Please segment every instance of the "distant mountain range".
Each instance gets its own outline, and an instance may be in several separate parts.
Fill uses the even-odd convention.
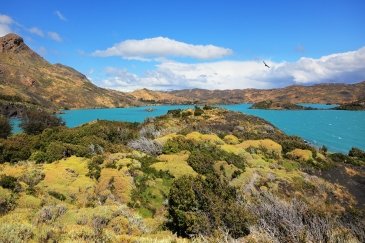
[[[185,104],[189,103],[210,104],[253,103],[268,100],[295,103],[330,103],[343,104],[365,99],[365,81],[355,84],[324,84],[309,86],[291,86],[284,88],[263,90],[259,89],[227,90],[212,90],[198,89],[167,91],[154,91],[146,89],[137,90],[129,93],[106,89],[98,87],[88,80],[86,76],[72,68],[61,64],[50,64],[26,45],[21,37],[15,34],[9,34],[0,38],[0,102],[21,102],[55,109],[76,108],[111,107],[121,107],[148,104]]]
[[[251,89],[219,90],[191,89],[180,90],[164,92],[160,91],[153,91],[144,89],[131,92],[133,96],[141,100],[160,103],[191,103],[216,104],[254,103],[269,100],[280,102],[297,103],[322,103],[341,104],[354,102],[365,98],[365,81],[354,84],[321,84],[310,86],[289,86],[285,88],[271,89]]]

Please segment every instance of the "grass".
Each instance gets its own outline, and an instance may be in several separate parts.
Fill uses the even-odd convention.
[[[212,144],[221,145],[225,143],[222,139],[221,139],[215,134],[202,134],[198,132],[191,132],[185,136],[187,140],[188,139],[192,140],[208,142]]]
[[[303,162],[306,162],[313,159],[312,151],[308,150],[300,149],[297,148],[293,150],[292,151],[287,153],[287,157],[288,156],[293,159],[296,160]]]
[[[239,139],[235,136],[231,134],[227,135],[222,139],[226,142],[225,143],[234,145],[239,143]]]
[[[127,175],[127,168],[125,167],[120,170],[111,168],[105,168],[101,170],[101,175],[98,183],[96,187],[96,193],[106,196],[114,195],[116,201],[123,203],[128,203],[130,200],[130,194],[133,188],[133,180],[130,175]]]
[[[158,160],[162,161],[163,162],[158,162],[150,166],[153,168],[157,170],[168,171],[173,177],[178,178],[184,175],[190,175],[195,176],[198,174],[193,169],[187,162],[187,160],[189,157],[190,153],[186,151],[182,151],[182,152],[175,154],[165,154],[158,156]]]
[[[81,204],[86,204],[88,196],[92,191],[95,185],[95,181],[88,177],[86,175],[88,171],[87,164],[90,159],[81,158],[73,156],[72,157],[49,164],[45,164],[43,167],[43,171],[45,175],[44,180],[39,183],[36,187],[45,191],[54,191],[62,194],[66,196],[66,201],[71,201],[75,199]]]

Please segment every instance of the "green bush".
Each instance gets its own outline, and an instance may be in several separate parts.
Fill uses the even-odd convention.
[[[364,161],[365,161],[365,152],[362,150],[358,148],[352,147],[351,150],[350,150],[348,155],[351,157],[355,157]]]
[[[332,153],[334,154],[330,154],[329,156],[332,161],[337,163],[341,163],[354,164],[356,165],[356,160],[351,157],[347,155],[340,153]]]
[[[11,133],[11,126],[8,118],[4,116],[0,115],[0,138],[7,138]]]
[[[101,171],[101,169],[100,165],[103,164],[104,160],[104,157],[100,155],[93,157],[88,163],[88,170],[89,170],[87,174],[88,177],[93,178],[97,180],[99,179]]]
[[[200,115],[204,114],[204,110],[197,106],[195,106],[194,112],[194,116],[202,116]]]
[[[215,162],[215,160],[211,153],[206,153],[198,151],[193,151],[189,157],[187,161],[190,166],[197,172],[204,175],[209,174],[214,172],[213,166]]]
[[[205,180],[201,177],[184,176],[176,180],[171,188],[169,196],[168,215],[168,220],[167,227],[180,236],[186,237],[190,237],[198,235],[211,235],[220,229],[228,229],[231,237],[238,238],[248,234],[249,230],[247,226],[247,217],[244,209],[239,202],[235,189],[228,184],[228,182],[222,179],[217,175],[209,175]]]
[[[40,133],[47,128],[66,125],[65,124],[61,118],[44,111],[40,110],[29,110],[25,113],[27,114],[22,118],[21,127],[25,133],[30,134],[38,134]]]
[[[7,213],[12,210],[16,207],[16,198],[14,194],[15,193],[10,193],[5,190],[5,189],[0,188],[0,216]]]
[[[33,148],[34,143],[32,138],[24,134],[21,134],[14,136],[7,138],[9,139],[3,140],[0,144],[0,163],[3,162],[12,162],[12,163],[24,160],[26,160],[30,157],[32,148]]]
[[[173,110],[168,110],[167,114],[170,115],[171,115],[176,118],[179,118],[181,114],[181,111],[183,110],[179,109],[175,109]]]
[[[23,242],[27,242],[31,241],[31,240],[34,235],[33,231],[34,229],[32,225],[31,224],[17,223],[5,223],[0,225],[0,242],[5,243]]]
[[[6,175],[2,175],[0,178],[0,186],[2,186],[4,188],[12,190],[13,192],[17,192],[20,191],[21,187],[16,177]]]
[[[48,194],[53,197],[57,199],[62,201],[66,200],[66,196],[61,193],[54,191],[48,191]]]

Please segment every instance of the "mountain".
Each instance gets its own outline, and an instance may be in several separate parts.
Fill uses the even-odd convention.
[[[365,81],[354,84],[321,84],[310,86],[300,86],[298,85],[275,89],[260,89],[212,90],[198,89],[170,91],[169,93],[179,97],[183,97],[192,101],[196,101],[200,103],[216,104],[223,103],[229,104],[232,103],[254,103],[269,100],[292,103],[324,103],[339,104],[348,103],[363,99],[365,96]]]
[[[171,93],[167,92],[159,91],[155,91],[149,90],[144,88],[144,89],[135,90],[129,94],[131,95],[140,101],[150,103],[156,103],[171,104],[175,104],[190,103],[189,99],[182,96],[177,96]]]
[[[271,89],[245,89],[223,90],[189,89],[169,91],[156,91],[145,89],[137,90],[130,93],[134,97],[141,101],[156,103],[173,104],[179,103],[180,104],[192,103],[209,104],[224,104],[247,103],[255,103],[270,100],[275,102],[294,103],[321,103],[325,104],[329,103],[334,104],[345,104],[354,102],[365,99],[365,81],[354,84],[338,84],[332,83],[307,86],[294,85],[283,88]]]
[[[25,44],[23,38],[15,34],[9,34],[0,38],[0,99],[5,100],[25,102],[50,108],[75,108],[98,107],[118,107],[138,104],[134,97],[121,92],[105,89],[96,86],[89,81],[86,76],[72,68],[61,64],[52,64],[48,62],[36,53]]]

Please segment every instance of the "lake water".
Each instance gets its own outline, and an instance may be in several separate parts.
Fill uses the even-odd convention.
[[[301,111],[287,110],[261,110],[249,109],[250,104],[238,104],[234,105],[221,105],[221,107],[231,110],[253,115],[260,117],[268,121],[289,135],[297,135],[308,141],[314,145],[319,147],[323,145],[327,146],[330,151],[342,152],[347,153],[351,147],[357,147],[365,150],[365,111],[316,110],[305,110]],[[93,120],[99,119],[119,121],[138,122],[143,122],[146,118],[158,116],[166,114],[168,110],[181,108],[182,109],[191,108],[194,106],[184,105],[163,105],[161,106],[133,107],[127,108],[97,109],[68,110],[60,115],[65,121],[68,127],[75,127]],[[322,109],[334,107],[334,105],[306,104],[301,104],[304,105]],[[20,130],[16,126],[19,121],[11,121],[15,124],[15,132]],[[145,110],[152,107],[154,110],[150,112]]]

